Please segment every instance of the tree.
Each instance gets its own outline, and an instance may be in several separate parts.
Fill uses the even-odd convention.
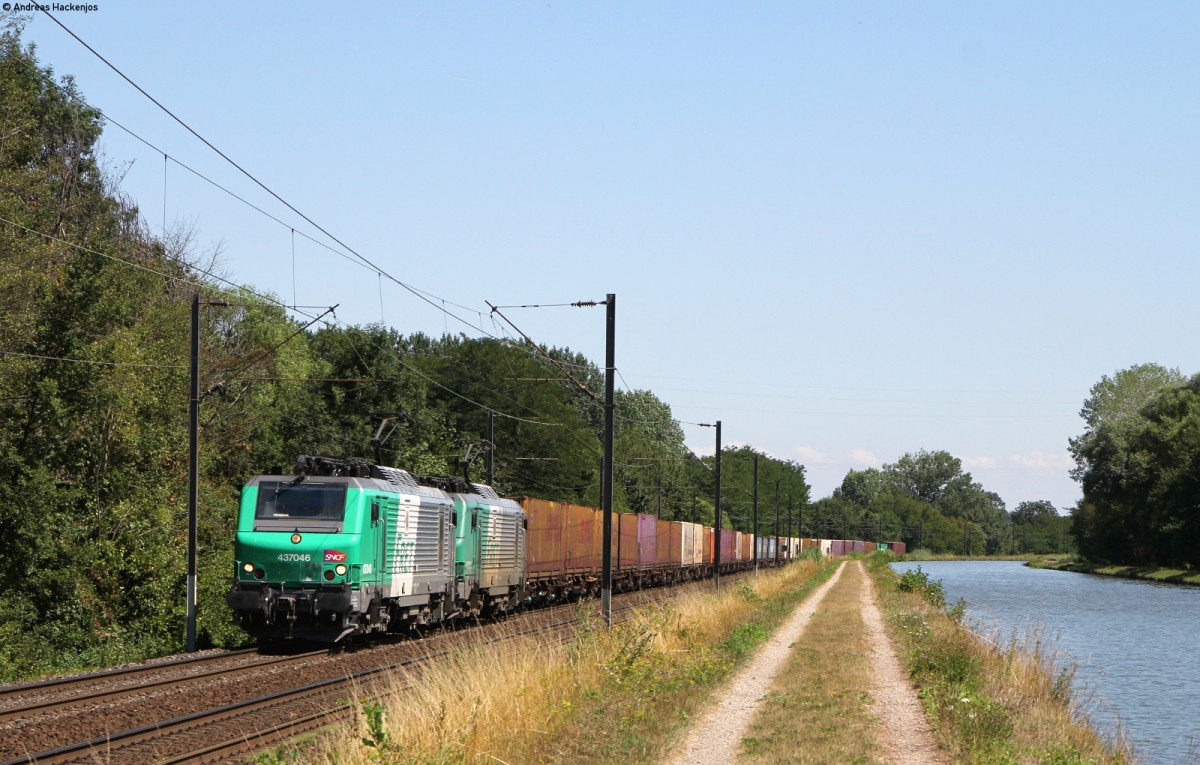
[[[944,451],[929,452],[922,450],[914,454],[906,453],[896,463],[883,466],[883,470],[893,485],[910,496],[940,507],[942,503],[952,497],[955,491],[967,488],[971,483],[970,475],[962,472],[961,460]]]
[[[863,470],[849,470],[840,486],[834,490],[833,496],[843,498],[862,508],[870,507],[880,495],[892,489],[892,483],[886,475],[877,468],[868,468]]]
[[[1082,482],[1091,465],[1090,453],[1097,447],[1094,443],[1102,428],[1108,431],[1108,438],[1119,438],[1139,417],[1140,410],[1165,388],[1180,384],[1184,378],[1178,369],[1169,369],[1155,363],[1144,363],[1117,371],[1111,378],[1106,375],[1090,389],[1090,394],[1081,407],[1080,414],[1086,423],[1085,433],[1069,440],[1069,448],[1077,464],[1071,476]]]
[[[1090,429],[1071,443],[1079,466],[1077,477],[1082,484],[1083,499],[1073,513],[1073,530],[1081,552],[1090,559],[1144,565],[1173,565],[1194,566],[1200,564],[1200,376],[1173,383],[1176,372],[1153,365],[1141,365],[1098,384],[1084,410]]]

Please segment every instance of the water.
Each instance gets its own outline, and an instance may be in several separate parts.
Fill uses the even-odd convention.
[[[922,562],[892,564],[899,573],[918,566],[933,579],[942,580],[948,604],[965,598],[969,622],[986,635],[1024,635],[1031,629],[1041,629],[1051,646],[1068,661],[1076,661],[1075,697],[1090,702],[1087,708],[1096,729],[1111,736],[1119,724],[1146,765],[1181,765],[1200,762],[1200,621],[1200,587],[1156,583],[1029,568],[1018,562]]]

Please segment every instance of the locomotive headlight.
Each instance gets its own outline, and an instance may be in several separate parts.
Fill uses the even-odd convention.
[[[245,573],[249,574],[254,571],[254,564],[249,562],[244,563],[242,568]]]
[[[338,564],[335,568],[335,571],[338,576],[345,576],[348,570],[346,565],[342,564]]]

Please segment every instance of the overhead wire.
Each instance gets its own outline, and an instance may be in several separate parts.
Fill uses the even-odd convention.
[[[218,148],[201,134],[150,94],[94,48],[76,34],[46,9],[41,9],[50,19],[141,94],[197,139],[268,194],[349,253],[360,264],[395,283],[428,304],[469,327],[500,340],[445,308],[447,303],[466,310],[473,310],[403,282],[351,247],[297,208]],[[169,159],[200,178],[290,230],[293,236],[297,233],[315,243],[344,258],[351,259],[347,255],[302,232],[298,232],[286,223],[187,165],[174,158],[97,108],[91,107],[105,119],[146,145],[163,154],[165,167]],[[594,393],[562,367],[569,362],[561,362],[555,359],[542,347],[525,335],[527,341],[542,354],[585,393],[595,400],[600,400]],[[482,409],[492,409],[472,400],[445,386],[400,360],[402,365],[447,392]],[[210,277],[253,294],[261,299],[267,298],[251,289],[187,264]],[[519,417],[502,412],[495,411],[500,416],[532,424],[555,425],[559,424]],[[269,300],[287,310],[293,310],[297,313],[306,314],[275,300]],[[501,314],[502,318],[520,332],[508,319]],[[586,369],[588,365],[569,364]],[[164,234],[165,230],[165,205],[164,201]],[[542,304],[547,307],[559,304]],[[121,259],[115,259],[121,262],[130,263]]]

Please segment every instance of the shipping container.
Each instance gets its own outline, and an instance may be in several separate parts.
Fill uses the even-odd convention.
[[[773,561],[775,557],[774,537],[761,536],[759,539],[759,559],[765,561]]]
[[[602,569],[603,511],[581,505],[565,504],[566,572],[574,574],[599,574]]]
[[[686,523],[687,533],[690,543],[690,551],[688,554],[689,565],[696,566],[703,566],[705,563],[705,527],[698,523]]]
[[[894,555],[899,556],[906,554],[906,543],[898,541],[894,542],[890,542],[886,543],[888,548]]]
[[[657,546],[657,519],[654,515],[642,514],[637,514],[638,546],[637,565],[640,570],[646,570],[656,568],[658,563]]]
[[[845,540],[830,540],[831,544],[831,550],[830,554],[834,557],[839,557],[847,555],[847,544]]]
[[[614,571],[624,572],[636,570],[638,565],[638,516],[634,514],[620,513],[614,513],[612,534],[613,540],[612,556]]]
[[[656,541],[659,567],[679,568],[682,564],[682,554],[681,533],[676,522],[658,519],[656,523]]]
[[[726,565],[736,561],[736,532],[728,529],[721,529],[720,556],[721,564]]]
[[[525,513],[527,521],[526,550],[526,570],[528,579],[534,581],[559,575],[563,572],[565,561],[564,526],[565,510],[563,503],[526,497],[522,497],[519,502]]]
[[[703,526],[704,548],[704,556],[703,561],[705,565],[712,565],[714,561],[714,547],[713,543],[714,531],[711,527]]]

